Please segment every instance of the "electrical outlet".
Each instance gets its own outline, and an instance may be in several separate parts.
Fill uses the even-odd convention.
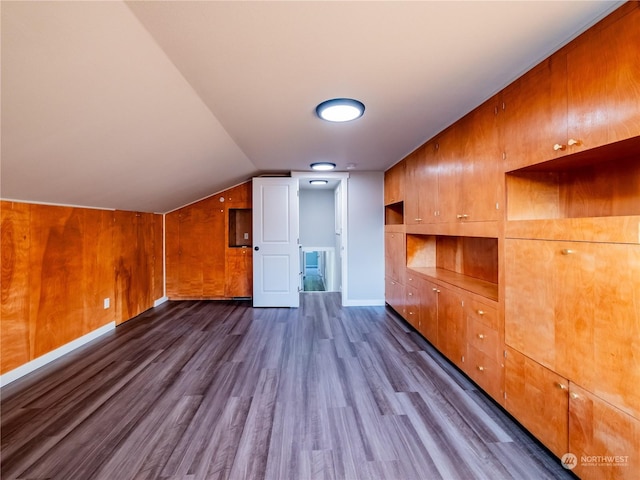
[[[105,309],[111,308],[110,307],[110,298],[105,298],[103,302],[104,308]]]

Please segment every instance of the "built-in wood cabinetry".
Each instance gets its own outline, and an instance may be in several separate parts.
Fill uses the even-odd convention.
[[[403,200],[387,218],[386,229],[404,232],[404,254],[386,255],[387,271],[406,271],[405,278],[413,278],[397,309],[419,332],[546,445],[559,458],[570,452],[577,456],[573,471],[582,478],[634,478],[640,469],[640,336],[640,58],[640,49],[628,46],[640,44],[640,4],[631,1],[405,158],[405,193],[395,196]],[[616,456],[615,462],[597,457]]]
[[[533,434],[538,438],[555,454],[560,457],[568,452],[568,397],[569,383],[567,379],[544,367],[514,349],[507,347],[505,351],[505,407],[510,412]]]
[[[384,180],[385,184],[384,197],[384,201],[385,205],[395,204],[404,201],[405,184],[405,162],[401,161],[385,172]]]
[[[247,182],[238,186],[177,210],[166,215],[166,242],[167,294],[170,299],[210,299],[244,297],[252,297],[252,253],[249,247],[251,240],[251,183]]]
[[[640,111],[637,107],[640,88],[640,50],[628,46],[640,43],[640,10],[636,4],[629,3],[510,85],[503,91],[505,171],[573,154],[640,135]]]
[[[385,232],[385,296],[386,300],[395,310],[404,314],[406,301],[404,280],[405,276],[405,234],[398,229]]]

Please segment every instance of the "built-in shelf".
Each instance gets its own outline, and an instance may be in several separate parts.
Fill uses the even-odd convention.
[[[442,284],[443,283],[454,286],[496,302],[498,301],[498,284],[471,277],[444,269],[431,267],[419,268],[421,267],[414,267],[409,270]]]
[[[397,225],[404,224],[404,204],[405,203],[401,202],[390,204],[385,206],[385,225]]]
[[[229,248],[235,248],[250,247],[252,244],[252,209],[246,208],[229,208],[228,212],[229,216],[228,229]]]
[[[523,238],[625,243],[640,243],[640,203],[637,199],[640,191],[640,136],[629,139],[506,173],[507,215],[505,234],[506,238]]]
[[[439,283],[446,283],[494,301],[498,301],[498,238],[406,234],[406,264],[408,268]]]
[[[509,172],[506,175],[507,201],[507,221],[513,221],[624,216],[640,215],[640,203],[637,199],[640,188],[640,141],[638,137]]]

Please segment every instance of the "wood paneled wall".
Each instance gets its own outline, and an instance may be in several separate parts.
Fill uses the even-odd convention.
[[[167,296],[172,299],[217,299],[241,296],[251,296],[252,258],[250,249],[231,248],[228,241],[229,221],[229,208],[249,209],[252,205],[250,181],[167,214],[166,219],[166,244]]]
[[[112,321],[120,324],[153,306],[153,301],[163,296],[162,243],[162,215],[40,205],[0,201],[2,267],[1,271],[1,349],[0,372],[5,373],[72,341]],[[110,309],[104,309],[104,298],[110,298]]]

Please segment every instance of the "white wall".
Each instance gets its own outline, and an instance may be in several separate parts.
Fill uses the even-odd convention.
[[[335,243],[335,203],[333,190],[314,190],[303,189],[299,190],[300,242],[303,247],[333,247]]]
[[[384,305],[384,227],[383,172],[351,172],[348,181],[348,247],[347,305]]]

